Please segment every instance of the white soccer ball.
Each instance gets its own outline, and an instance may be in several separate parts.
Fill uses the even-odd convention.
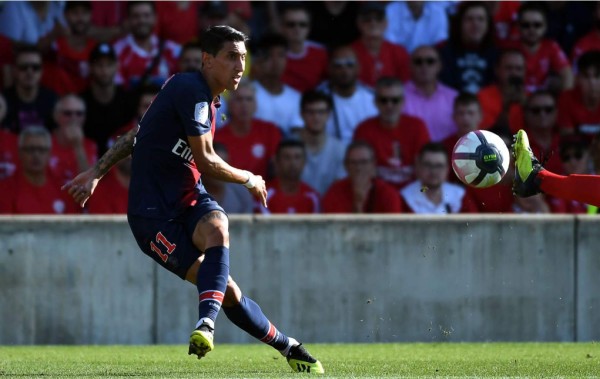
[[[482,188],[493,186],[499,182],[508,170],[510,159],[510,153],[504,141],[499,136],[492,132],[484,130],[478,130],[469,132],[458,140],[453,149],[451,160],[453,169],[458,178],[465,184],[473,187]]]

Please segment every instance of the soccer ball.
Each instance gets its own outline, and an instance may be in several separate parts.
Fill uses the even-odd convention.
[[[509,151],[504,141],[499,136],[492,132],[484,130],[472,131],[461,137],[454,146],[451,159],[453,169],[458,178],[466,185],[479,188],[483,188],[492,186],[498,183],[503,177],[507,171],[509,166],[510,156]]]

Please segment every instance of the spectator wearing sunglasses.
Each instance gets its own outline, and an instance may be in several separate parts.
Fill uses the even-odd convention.
[[[354,141],[364,141],[372,145],[375,151],[378,176],[399,189],[414,179],[414,167],[415,159],[422,146],[431,141],[425,123],[419,118],[402,113],[404,102],[404,89],[401,81],[397,78],[383,77],[377,81],[375,89],[375,103],[379,114],[362,122],[357,128],[354,134]]]
[[[83,126],[85,121],[86,110],[84,101],[79,97],[75,95],[64,95],[56,104],[54,113],[54,117],[57,127],[53,132],[52,141],[52,148],[50,160],[50,165],[60,179],[64,182],[73,178],[79,172],[85,170],[97,161],[97,147],[95,142],[84,136]]]
[[[560,137],[557,126],[557,111],[555,99],[551,92],[544,90],[540,90],[530,95],[525,105],[524,114],[524,127],[527,131],[530,138],[529,142],[534,155],[543,160],[547,160],[544,166],[549,170],[558,174],[562,174],[563,170],[559,155],[559,147]]]
[[[437,50],[431,46],[420,46],[413,52],[411,62],[412,80],[405,84],[405,94],[404,113],[417,117],[423,120],[429,132],[432,141],[438,142],[456,133],[457,129],[452,117],[453,102],[458,93],[453,89],[439,82],[438,77],[441,70],[441,64]]]
[[[3,127],[8,129],[13,133],[18,134],[23,130],[30,126],[34,126],[44,125],[48,128],[52,123],[52,117],[54,106],[57,100],[57,95],[52,91],[41,85],[42,67],[42,56],[40,51],[36,47],[30,46],[23,46],[15,53],[14,70],[14,85],[5,91],[8,112]]]
[[[518,22],[520,33],[520,40],[508,46],[520,50],[526,58],[526,74],[525,81],[526,87],[530,92],[544,88],[556,93],[566,89],[570,89],[573,85],[573,74],[567,56],[556,42],[544,37],[547,27],[547,22],[544,9],[534,2],[527,2],[520,7],[518,15]]]
[[[360,64],[359,79],[365,84],[370,87],[374,86],[377,79],[384,76],[395,77],[404,82],[410,79],[410,58],[408,53],[404,47],[387,41],[383,38],[387,27],[387,22],[385,10],[385,4],[375,1],[368,1],[363,3],[359,9],[357,20],[358,28],[360,32],[360,36],[352,45]]]
[[[576,85],[574,89],[562,93],[559,99],[559,107],[558,122],[561,129],[560,130],[563,135],[572,134],[581,134],[587,137],[589,142],[596,136],[600,134],[600,51],[590,51],[583,54],[578,61],[578,68],[576,78]]]
[[[304,6],[296,3],[291,3],[284,7],[281,13],[281,29],[282,35],[286,38],[288,48],[287,53],[286,68],[282,77],[283,82],[302,93],[315,88],[326,78],[328,59],[327,51],[323,46],[307,39],[311,26],[310,14]]]

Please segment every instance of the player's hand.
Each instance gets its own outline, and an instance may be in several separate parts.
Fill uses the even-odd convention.
[[[93,193],[98,183],[99,179],[96,178],[95,172],[93,168],[91,168],[81,173],[73,179],[69,181],[61,187],[62,190],[66,190],[73,199],[83,208],[85,204],[89,198]]]
[[[260,200],[262,205],[266,208],[267,208],[267,193],[265,180],[259,175],[255,175],[255,181],[256,179],[255,185],[253,188],[249,188],[250,193]]]

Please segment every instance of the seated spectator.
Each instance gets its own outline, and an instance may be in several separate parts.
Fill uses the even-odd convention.
[[[58,127],[53,131],[52,142],[52,148],[50,158],[50,165],[56,174],[58,178],[64,182],[73,178],[79,173],[85,170],[97,161],[97,146],[93,141],[84,136],[83,127],[86,115],[86,110],[84,101],[79,97],[75,95],[66,95],[57,102],[54,113],[55,121]]]
[[[449,38],[439,48],[442,65],[440,80],[445,84],[461,92],[477,93],[480,89],[490,84],[493,79],[493,66],[497,59],[498,52],[494,44],[494,31],[492,18],[484,2],[476,1],[465,1],[458,4],[458,12],[451,21]]]
[[[441,67],[438,51],[431,46],[420,46],[413,52],[411,60],[412,80],[405,84],[404,113],[419,118],[424,121],[432,141],[439,142],[456,132],[456,126],[452,118],[454,98],[459,94],[453,89],[442,84],[438,79]]]
[[[385,9],[385,4],[378,1],[366,1],[361,4],[358,15],[357,24],[360,32],[360,36],[352,45],[358,59],[360,67],[359,76],[359,80],[367,86],[373,87],[378,78],[385,76],[399,78],[403,83],[410,79],[410,58],[407,51],[403,46],[394,44],[385,40],[384,36],[387,25]]]
[[[231,92],[228,104],[229,112],[226,123],[215,135],[215,141],[223,144],[228,152],[228,162],[235,167],[247,170],[268,179],[271,175],[271,164],[281,138],[281,131],[272,123],[255,118],[257,104],[255,89],[251,83],[242,80],[236,91]]]
[[[309,12],[303,5],[295,3],[291,3],[284,6],[281,15],[282,33],[286,40],[288,48],[287,53],[286,67],[283,76],[282,81],[296,90],[302,93],[315,88],[326,78],[328,60],[328,56],[327,52],[323,46],[314,42],[307,40],[311,25]]]
[[[328,134],[337,138],[348,145],[352,139],[355,130],[359,123],[377,114],[372,90],[368,88],[358,81],[359,66],[355,53],[350,46],[341,46],[332,50],[328,69],[329,81],[318,88],[331,95],[333,99],[333,110],[327,124],[327,130]]]
[[[328,135],[326,131],[326,123],[330,116],[333,103],[330,96],[321,92],[310,91],[303,94],[301,102],[301,114],[304,121],[304,127],[299,130],[297,134],[300,140],[304,142],[306,150],[306,163],[302,175],[302,180],[323,195],[334,180],[341,178],[345,175],[343,164],[345,149],[345,144],[335,137]]]
[[[78,213],[78,208],[73,199],[60,189],[62,182],[54,176],[49,166],[51,144],[51,136],[46,128],[39,126],[32,126],[22,131],[19,137],[19,162],[16,173],[10,177],[0,181],[0,214],[57,214]]]
[[[65,34],[65,21],[63,15],[63,3],[56,1],[11,1],[4,2],[0,8],[0,33],[19,45],[35,45],[42,51],[46,52],[54,40],[59,36]]]
[[[576,79],[576,88],[563,92],[559,99],[559,105],[558,122],[561,134],[565,135],[570,134],[584,134],[590,142],[595,136],[600,135],[600,51],[590,51],[583,54],[578,61],[578,67]]]
[[[590,151],[588,145],[588,141],[585,137],[578,135],[571,135],[563,138],[560,143],[560,159],[562,163],[564,175],[585,175],[591,173],[590,166]],[[588,210],[588,206],[577,201],[551,197],[548,196],[547,199],[552,213],[586,214]]]
[[[478,212],[463,186],[447,182],[449,162],[444,146],[437,143],[430,143],[423,146],[419,153],[415,166],[417,180],[409,184],[400,191],[403,203],[403,208],[409,212],[421,214],[436,214],[469,213]]]
[[[445,147],[449,157],[451,157],[455,145],[461,137],[472,131],[477,130],[482,118],[482,112],[478,97],[465,91],[454,98],[452,118],[458,130],[453,135],[446,137],[442,143]]]
[[[258,204],[258,213],[269,214],[281,214],[318,213],[320,208],[320,204],[319,194],[309,186],[300,180],[306,159],[306,154],[304,145],[301,141],[293,140],[284,140],[278,146],[275,158],[275,171],[276,175],[274,179],[268,182],[267,187],[267,204],[268,208]]]
[[[129,122],[135,116],[135,106],[131,99],[132,95],[120,85],[114,84],[118,68],[115,52],[109,44],[102,43],[97,45],[90,54],[90,81],[87,90],[81,94],[86,104],[86,111],[87,115],[84,126],[84,135],[95,142],[100,156],[108,149],[107,143],[110,136],[114,134],[119,128]]]
[[[278,126],[284,135],[289,135],[294,128],[301,127],[302,121],[299,113],[300,101],[300,93],[289,86],[283,83],[282,79],[286,65],[286,59],[287,43],[284,37],[278,34],[268,34],[263,36],[259,42],[254,55],[255,62],[254,67],[257,108],[255,117],[272,123]]]
[[[378,175],[387,182],[399,188],[414,179],[414,166],[415,159],[422,146],[431,141],[426,127],[422,120],[402,113],[404,97],[403,85],[399,79],[383,77],[378,80],[375,89],[375,101],[379,112],[378,116],[370,118],[362,122],[357,128],[354,135],[354,141],[362,140],[367,142],[374,147],[377,163]]]
[[[0,180],[10,176],[15,172],[18,159],[17,136],[5,129],[0,128]],[[0,92],[0,127],[7,111],[7,106],[3,96]]]
[[[347,1],[320,1],[316,2],[306,2],[310,8],[312,24],[311,30],[308,38],[324,45],[328,48],[350,44],[358,38],[359,32],[356,24],[359,2]]]
[[[178,66],[179,72],[199,71],[202,65],[202,51],[201,47],[198,43],[192,42],[187,42],[182,48],[178,60]]]
[[[552,94],[548,91],[540,90],[530,95],[526,103],[524,115],[524,125],[529,137],[530,146],[535,156],[543,160],[548,159],[544,166],[547,169],[558,174],[562,174],[563,170],[559,155],[559,147],[560,137],[557,126],[557,113],[556,102]]]
[[[526,62],[526,72],[525,81],[527,90],[531,92],[539,89],[546,88],[556,93],[566,89],[570,89],[573,85],[573,74],[567,57],[556,42],[544,37],[547,26],[547,21],[544,9],[534,2],[526,2],[521,5],[519,13],[520,40],[510,47],[519,49],[524,54]]]
[[[15,60],[14,86],[8,89],[4,93],[8,108],[8,112],[4,121],[3,127],[18,135],[23,130],[30,126],[44,125],[48,126],[52,125],[52,114],[57,98],[56,94],[40,84],[42,69],[42,56],[40,51],[36,48],[32,46],[23,46],[15,52]]]
[[[477,94],[482,110],[483,118],[479,129],[491,129],[502,130],[507,133],[514,133],[523,128],[523,111],[522,107],[526,100],[527,96],[527,92],[525,86],[525,76],[526,64],[524,55],[518,50],[506,50],[502,52],[496,65],[496,82],[481,89]]]
[[[344,165],[348,177],[333,182],[323,197],[322,201],[323,213],[398,213],[402,211],[400,198],[396,188],[376,177],[376,162],[374,149],[368,143],[361,141],[355,141],[350,144],[345,152]]]
[[[120,76],[123,80],[126,87],[133,88],[140,84],[152,84],[162,85],[166,79],[177,71],[177,59],[181,47],[173,41],[160,39],[154,32],[156,24],[156,12],[154,2],[146,1],[127,2],[127,19],[132,32],[127,36],[115,42],[114,47],[118,59]]]
[[[577,62],[579,58],[585,53],[589,51],[596,50],[600,50],[600,2],[595,2],[593,9],[593,22],[591,30],[576,42],[571,53],[571,62],[574,68],[578,66]]]
[[[127,214],[129,184],[131,176],[131,156],[128,156],[116,164],[102,179],[98,184],[93,195],[86,204],[88,214]]]
[[[410,54],[418,47],[422,45],[435,45],[447,39],[448,37],[448,16],[443,2],[429,1],[393,1],[388,3],[386,10],[387,25],[385,37],[389,42],[403,46]]]
[[[202,183],[206,190],[219,204],[229,214],[253,214],[254,201],[252,196],[248,190],[243,186],[218,180],[208,175],[202,175]],[[213,146],[215,151],[224,161],[229,162],[227,149],[222,143],[215,142]]]
[[[56,55],[56,63],[68,76],[74,87],[74,92],[81,92],[87,87],[87,83],[89,72],[89,67],[88,63],[90,53],[98,43],[90,36],[91,25],[91,2],[81,1],[65,1],[64,15],[67,25],[68,34],[57,38],[52,47]]]

